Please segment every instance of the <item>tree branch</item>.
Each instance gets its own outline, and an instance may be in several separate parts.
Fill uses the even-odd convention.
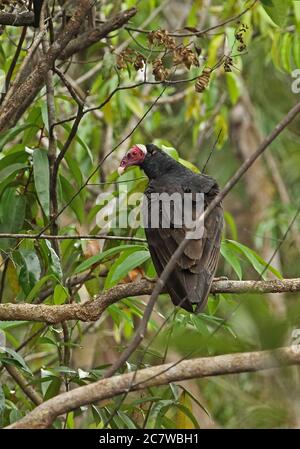
[[[35,234],[9,233],[0,233],[0,239],[5,238],[16,238],[25,239],[42,240],[46,239],[47,240],[81,240],[79,239],[88,240],[121,240],[135,242],[146,242],[146,239],[142,238],[133,237],[127,236],[103,235],[78,234],[62,235]]]
[[[81,3],[85,4],[86,13],[91,6],[87,7],[88,3],[94,4],[86,0],[80,0],[80,4],[71,19],[69,20],[65,30],[59,38],[54,42],[46,56],[41,59],[34,70],[25,78],[24,82],[16,86],[15,91],[9,97],[3,106],[0,112],[0,130],[5,130],[15,125],[18,120],[33,100],[44,84],[44,78],[47,71],[58,58],[63,61],[69,58],[74,54],[92,45],[107,36],[111,32],[122,27],[132,17],[137,13],[136,8],[131,8],[117,14],[99,27],[88,31],[74,38],[81,26],[85,13],[81,17],[78,22],[79,15],[77,11],[83,12]],[[65,37],[68,37],[67,42]]]
[[[129,296],[150,295],[153,291],[155,283],[147,280],[142,280],[137,282],[118,285],[101,294],[95,299],[82,304],[47,305],[41,304],[17,303],[8,303],[0,304],[0,320],[7,321],[13,320],[18,321],[36,321],[50,323],[59,323],[67,320],[96,321],[109,306],[124,298]],[[239,294],[245,294],[254,293],[258,294],[271,293],[300,292],[300,278],[295,279],[291,279],[260,281],[244,281],[222,280],[215,280],[212,285],[211,290],[212,294],[222,293]],[[164,288],[163,292],[167,292]]]
[[[0,24],[3,25],[7,25],[19,27],[26,26],[33,26],[34,24],[34,14],[31,10],[30,12],[16,13],[0,12]]]
[[[45,402],[17,422],[11,424],[8,428],[48,428],[58,416],[82,406],[113,397],[119,394],[143,389],[147,387],[163,385],[183,380],[246,372],[255,372],[261,370],[273,369],[282,366],[296,365],[300,363],[300,350],[298,345],[289,346],[271,351],[262,351],[222,355],[182,361],[175,366],[171,363],[139,370],[135,373],[130,373],[116,376],[108,379],[104,379],[59,395]],[[135,381],[132,386],[133,376]]]
[[[43,401],[42,397],[30,386],[25,378],[19,371],[16,367],[7,363],[3,363],[6,369],[10,375],[20,387],[30,400],[36,405],[40,405]]]
[[[68,22],[64,30],[50,47],[46,54],[44,55],[30,74],[18,87],[3,107],[0,114],[0,131],[7,129],[8,125],[18,109],[22,109],[24,101],[27,105],[28,98],[32,98],[33,93],[35,97],[37,86],[43,85],[47,73],[52,67],[55,61],[71,40],[78,32],[87,13],[93,5],[91,0],[80,0],[76,9],[73,15]]]

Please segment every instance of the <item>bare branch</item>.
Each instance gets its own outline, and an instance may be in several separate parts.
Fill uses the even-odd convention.
[[[175,366],[168,364],[161,365],[140,370],[135,373],[129,373],[98,381],[59,395],[43,403],[20,420],[12,424],[7,428],[48,428],[59,415],[85,405],[113,397],[119,394],[125,393],[130,389],[134,391],[143,389],[147,387],[163,385],[188,379],[208,377],[230,374],[248,372],[278,368],[282,366],[298,365],[300,361],[300,353],[299,346],[294,345],[290,347],[281,348],[271,351],[262,351],[222,355],[182,361]],[[132,386],[133,376],[135,380]]]
[[[25,378],[19,371],[16,367],[7,363],[3,363],[6,369],[10,375],[20,387],[29,399],[36,405],[40,405],[43,401],[42,397],[35,391],[33,387],[30,386]]]
[[[109,20],[98,27],[90,30],[82,34],[76,38],[72,40],[61,54],[59,59],[69,59],[72,55],[85,49],[107,36],[113,31],[122,28],[124,24],[128,22],[137,12],[137,8],[131,8],[117,14]]]
[[[79,17],[78,11],[83,12],[81,3],[85,7],[86,13],[94,2],[86,0],[81,0],[77,9],[63,32],[53,44],[45,57],[41,59],[33,71],[24,78],[21,84],[18,76],[18,84],[15,83],[15,90],[8,94],[0,112],[0,129],[4,130],[14,125],[34,99],[44,84],[44,76],[48,69],[52,67],[56,59],[65,60],[69,58],[74,54],[88,47],[109,35],[110,32],[122,27],[132,17],[137,13],[136,8],[131,8],[120,13],[113,17],[97,28],[88,31],[75,38],[82,24],[85,13]],[[29,60],[28,56],[25,60]]]
[[[8,100],[1,110],[0,117],[0,130],[7,129],[11,119],[13,118],[17,110],[23,106],[23,102],[27,102],[28,98],[32,98],[31,96],[36,93],[36,88],[44,83],[44,80],[47,73],[52,67],[55,61],[71,40],[78,32],[87,13],[93,5],[91,0],[80,0],[76,9],[73,15],[68,22],[64,30],[50,47],[46,54],[44,55],[30,74],[27,79],[25,79]]]
[[[37,234],[33,234],[11,233],[0,233],[0,239],[5,238],[18,238],[22,239],[45,240],[43,239],[52,240],[81,240],[79,239],[86,240],[121,240],[135,242],[146,242],[146,239],[142,238],[133,237],[127,236],[103,235],[78,234],[68,235],[59,235]]]
[[[50,183],[49,187],[50,191],[50,218],[55,217],[58,211],[57,186],[57,174],[55,170],[57,147],[57,141],[53,125],[55,122],[55,108],[54,93],[53,74],[50,68],[45,75],[46,93],[47,106],[48,124],[49,135],[48,138],[48,152]],[[48,52],[50,47],[49,40],[45,32],[42,42],[42,46],[44,54]],[[42,7],[40,25],[41,30],[46,30],[44,17],[47,6],[46,2]],[[58,234],[58,226],[56,220],[52,220],[51,229],[52,234]],[[59,245],[57,240],[53,238],[52,243],[53,248],[59,257]]]
[[[19,27],[26,26],[33,26],[34,24],[34,14],[31,10],[30,12],[16,13],[0,12],[0,24],[3,25],[7,25]]]
[[[254,0],[252,4],[240,13],[232,17],[207,28],[202,30],[197,30],[190,32],[183,33],[179,33],[169,32],[169,36],[176,37],[185,37],[198,36],[202,36],[208,33],[209,32],[222,27],[230,23],[238,20],[250,10],[254,7],[258,0]],[[151,33],[152,30],[148,30],[137,28],[126,26],[125,29],[130,31],[134,31],[138,33],[142,33],[147,34]]]
[[[92,321],[96,321],[109,306],[124,298],[129,296],[150,295],[154,289],[155,283],[147,280],[140,280],[142,281],[132,283],[120,284],[101,294],[93,300],[80,304],[75,303],[60,305],[52,305],[21,303],[8,303],[0,304],[0,320],[7,321],[13,320],[18,321],[36,321],[50,323],[57,323],[69,320]],[[245,294],[254,293],[258,294],[271,293],[300,292],[300,278],[295,279],[291,279],[260,281],[253,281],[215,280],[212,285],[211,290],[212,294],[222,293],[239,294]],[[161,292],[167,292],[164,288]]]

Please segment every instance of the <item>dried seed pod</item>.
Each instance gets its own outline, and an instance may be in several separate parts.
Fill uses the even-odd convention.
[[[198,67],[199,66],[199,62],[197,57],[195,53],[190,49],[185,47],[177,47],[173,52],[173,61],[175,65],[182,63],[186,66],[187,69],[190,69],[191,66],[194,65]]]
[[[235,37],[238,42],[240,42],[241,45],[245,45],[244,40],[244,36],[249,27],[245,24],[241,24],[237,31],[235,33]]]
[[[196,92],[201,93],[207,88],[210,80],[210,78],[212,71],[210,68],[204,68],[202,73],[198,78],[196,82],[195,87]]]
[[[243,43],[237,47],[237,51],[240,52],[242,52],[246,50],[247,48],[246,44],[244,43]]]
[[[228,58],[227,56],[224,62],[224,68],[225,72],[232,72],[233,60],[232,58],[228,56]]]
[[[117,55],[116,62],[117,68],[120,70],[126,68],[127,64],[128,63],[132,63],[133,53],[135,52],[129,48],[127,48]]]
[[[157,58],[158,59],[154,60],[152,65],[153,67],[153,71],[152,71],[156,81],[163,81],[167,78],[169,74],[169,70],[168,69],[164,67],[162,60],[163,59]]]
[[[176,44],[175,39],[170,36],[167,30],[160,29],[150,32],[148,35],[148,39],[151,45],[162,45],[171,50],[175,48]]]
[[[135,70],[139,70],[143,69],[145,62],[145,58],[142,54],[138,53],[133,63]]]

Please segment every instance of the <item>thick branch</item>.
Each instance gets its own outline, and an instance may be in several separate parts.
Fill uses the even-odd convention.
[[[74,54],[87,48],[105,37],[107,37],[111,32],[121,28],[131,19],[137,12],[136,8],[131,8],[117,14],[106,22],[100,26],[87,31],[71,41],[66,48],[60,55],[60,59],[67,59]]]
[[[73,37],[77,34],[88,11],[92,6],[92,1],[88,0],[80,0],[74,14],[70,19],[63,32],[59,36],[56,41],[52,44],[47,52],[39,62],[28,77],[16,90],[6,103],[3,108],[0,114],[0,130],[5,130],[18,109],[22,109],[23,103],[29,98],[36,94],[36,88],[43,84],[47,73],[52,67],[55,61],[66,47]]]
[[[34,99],[44,84],[44,77],[47,70],[53,66],[55,59],[66,60],[76,53],[86,48],[107,36],[113,31],[122,27],[132,17],[137,13],[136,8],[131,8],[116,15],[97,28],[92,29],[84,33],[77,37],[72,39],[78,32],[83,20],[83,16],[79,26],[72,28],[71,34],[68,32],[69,41],[62,45],[59,37],[53,44],[50,49],[55,49],[56,53],[55,57],[49,60],[48,56],[40,60],[37,66],[31,74],[27,77],[26,81],[19,86],[3,107],[0,113],[0,130],[5,130],[14,125]],[[63,34],[64,36],[74,21],[70,19],[68,23],[67,28]],[[19,90],[22,95],[20,98],[19,94]],[[76,12],[73,17],[75,19]],[[47,67],[45,70],[45,63]],[[88,3],[86,0],[84,3]]]
[[[0,12],[0,24],[3,25],[8,25],[20,27],[23,26],[33,26],[34,24],[34,14],[31,10],[30,12],[18,13],[16,13]]]
[[[237,373],[252,372],[274,368],[281,366],[295,365],[300,363],[300,351],[298,345],[271,351],[259,351],[255,352],[231,354],[187,360],[176,364],[166,364],[140,370],[136,372],[116,376],[108,379],[104,379],[59,395],[43,403],[19,421],[9,426],[9,428],[44,428],[49,427],[57,416],[84,405],[107,399],[126,392],[140,390],[152,386],[162,385],[182,380]]]
[[[15,320],[37,321],[51,323],[58,323],[67,320],[94,321],[98,319],[107,307],[124,298],[131,296],[148,295],[152,293],[155,283],[145,280],[137,282],[118,285],[103,293],[93,300],[82,304],[48,305],[40,304],[18,303],[19,304],[8,303],[0,304],[0,320],[6,321]],[[300,278],[296,279],[292,279],[261,281],[247,281],[215,280],[212,285],[210,293],[227,293],[236,294],[255,293],[259,294],[266,293],[274,293],[295,292],[300,291]]]

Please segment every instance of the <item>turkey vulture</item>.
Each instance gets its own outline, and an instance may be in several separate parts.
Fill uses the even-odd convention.
[[[174,222],[176,205],[169,209],[169,226],[162,225],[164,218],[164,207],[159,202],[159,221],[158,226],[151,227],[148,220],[158,201],[158,195],[164,193],[171,195],[175,193],[181,197],[188,193],[193,196],[191,202],[193,219],[198,218],[194,215],[200,193],[204,209],[212,201],[219,192],[219,188],[216,182],[212,177],[202,174],[197,174],[190,170],[153,144],[144,145],[140,144],[133,146],[125,155],[121,161],[118,171],[121,175],[128,166],[140,166],[149,178],[149,184],[145,191],[147,219],[145,230],[151,256],[158,275],[160,275],[181,241],[186,237],[191,228],[186,225],[181,210],[180,215],[182,219],[181,226]],[[223,222],[223,210],[220,203],[205,220],[202,235],[193,235],[177,263],[175,268],[166,283],[167,290],[174,304],[192,312],[199,313],[205,306],[211,285],[217,266],[220,249],[221,237]]]

